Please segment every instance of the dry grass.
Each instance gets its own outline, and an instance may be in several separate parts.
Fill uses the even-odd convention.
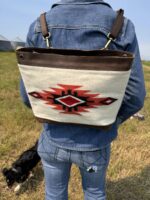
[[[108,200],[150,200],[150,145],[150,100],[149,102],[150,94],[150,67],[144,67],[146,81],[147,93],[147,97],[145,102],[145,106],[142,111],[145,115],[146,121],[139,121],[135,119],[127,121],[120,129],[118,139],[112,143],[112,154],[107,177],[107,190]],[[22,104],[19,93],[19,73],[16,64],[15,53],[0,53],[0,156],[1,160],[0,164],[0,168],[7,167],[11,165],[11,164],[23,150],[27,149],[39,136],[41,128],[41,125],[36,122],[32,115],[31,111],[29,110]],[[35,176],[26,183],[22,189],[19,195],[15,195],[12,191],[6,189],[5,181],[0,173],[0,200],[40,200],[44,199],[44,187],[43,172],[40,163],[35,170]],[[69,187],[69,200],[82,200],[83,196],[80,177],[77,167],[73,166],[71,176]]]

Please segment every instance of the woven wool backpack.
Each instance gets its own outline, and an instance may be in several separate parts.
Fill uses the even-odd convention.
[[[83,51],[85,50],[59,49],[49,48],[49,34],[46,22],[45,13],[40,16],[41,25],[43,37],[46,42],[48,48],[21,48],[16,51],[19,69],[24,82],[25,86],[32,108],[34,114],[37,119],[42,122],[55,123],[80,124],[103,128],[109,127],[115,120],[123,99],[130,74],[133,57],[131,53],[123,51],[117,51],[109,50],[108,47],[112,41],[116,39],[120,32],[123,25],[124,18],[122,9],[120,9],[115,20],[111,31],[108,35],[108,39],[104,48],[99,50]]]

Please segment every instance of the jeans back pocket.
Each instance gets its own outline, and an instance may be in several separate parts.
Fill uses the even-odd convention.
[[[102,166],[105,167],[103,166],[107,167],[109,163],[110,157],[110,145],[108,145],[108,146],[102,149],[95,151],[91,151],[83,152],[82,156],[85,169],[86,168],[87,168],[91,166],[96,166],[97,170],[100,170]]]

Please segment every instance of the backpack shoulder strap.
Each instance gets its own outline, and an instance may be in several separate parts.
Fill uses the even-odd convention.
[[[47,47],[49,48],[51,46],[49,40],[50,36],[51,36],[49,31],[48,30],[46,19],[46,15],[45,17],[46,13],[42,13],[40,16],[40,21],[41,29],[43,37],[43,38],[46,42]]]
[[[123,26],[124,20],[124,11],[125,10],[121,9],[117,11],[117,16],[114,22],[110,32],[109,32],[107,36],[108,38],[108,39],[107,43],[106,43],[104,48],[102,49],[108,49],[109,46],[111,42],[117,38]]]
[[[107,34],[108,40],[104,48],[105,49],[107,49],[111,42],[112,41],[116,39],[120,32],[122,28],[124,20],[124,10],[120,9],[121,10],[117,11],[117,16],[114,22],[111,30],[108,34],[108,36]],[[40,16],[40,21],[42,34],[45,41],[46,41],[47,47],[50,47],[49,39],[50,37],[50,33],[49,33],[46,21],[46,19],[45,14],[47,13],[42,13]]]
[[[123,26],[124,20],[124,15],[123,17],[124,13],[124,10],[121,9],[117,11],[117,16],[115,20],[110,33],[110,37],[113,37],[111,38],[116,39],[120,32]]]

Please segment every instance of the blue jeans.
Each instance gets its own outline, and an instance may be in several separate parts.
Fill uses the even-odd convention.
[[[107,167],[109,162],[110,154],[110,145],[100,150],[94,151],[75,151],[61,148],[54,146],[50,144],[47,135],[43,132],[40,137],[38,145],[38,154],[40,155],[43,166],[44,173],[45,179],[45,194],[46,200],[68,200],[68,184],[70,175],[71,165],[74,163],[79,167],[82,179],[82,185],[84,193],[84,200],[106,200],[105,187],[105,183]]]

